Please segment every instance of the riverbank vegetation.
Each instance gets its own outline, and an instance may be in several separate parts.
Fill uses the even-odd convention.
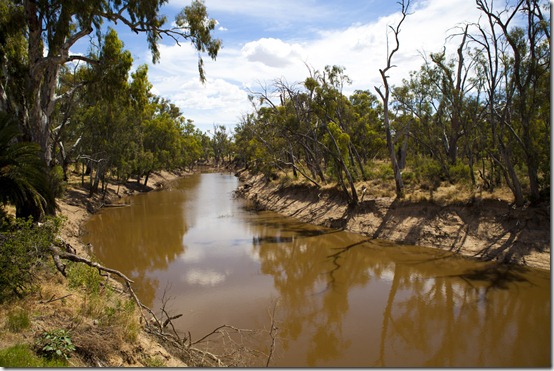
[[[84,209],[97,202],[95,196],[99,193],[106,196],[109,181],[122,187],[132,178],[146,187],[152,172],[163,170],[187,169],[213,156],[212,142],[187,119],[173,103],[152,93],[146,64],[132,69],[133,59],[114,30],[104,24],[118,22],[137,34],[144,34],[155,63],[159,58],[158,44],[163,36],[178,42],[190,42],[198,53],[198,70],[201,81],[205,80],[203,55],[215,59],[222,41],[211,36],[217,22],[209,18],[203,1],[194,1],[182,10],[171,26],[159,13],[164,0],[149,0],[138,2],[91,2],[59,1],[55,2],[5,1],[0,4],[0,224],[0,365],[12,367],[110,365],[184,366],[140,330],[148,327],[138,319],[143,310],[130,287],[120,286],[104,274],[116,273],[94,262],[79,245],[79,251],[60,237],[64,217],[54,217],[60,209],[60,197],[70,197],[66,191],[73,170],[80,175],[80,187],[87,190],[89,201],[80,205]],[[72,54],[71,49],[88,38],[90,45],[87,54]]]
[[[222,43],[211,36],[217,21],[209,18],[203,1],[194,1],[180,13],[171,28],[158,13],[163,0],[100,2],[39,2],[10,0],[0,3],[0,203],[0,318],[5,319],[0,330],[0,365],[25,366],[72,364],[69,356],[79,353],[79,365],[106,365],[117,361],[96,358],[108,349],[122,348],[117,362],[130,365],[172,365],[166,351],[156,350],[160,355],[137,356],[145,349],[153,347],[137,335],[146,324],[138,322],[140,305],[104,282],[103,270],[80,264],[70,246],[57,237],[63,221],[55,217],[60,197],[69,197],[65,186],[76,173],[89,199],[107,194],[110,184],[124,185],[132,179],[146,187],[156,171],[190,170],[202,163],[220,164],[226,162],[269,179],[281,177],[281,184],[308,183],[318,191],[336,187],[350,206],[360,205],[365,197],[390,196],[402,201],[416,189],[432,197],[441,186],[452,185],[454,194],[466,189],[472,195],[509,189],[514,208],[521,209],[550,201],[550,4],[537,0],[520,0],[506,8],[496,9],[490,1],[476,0],[482,16],[479,22],[454,28],[449,38],[457,42],[456,52],[438,51],[423,56],[421,68],[407,76],[399,86],[389,86],[389,75],[394,73],[395,53],[403,44],[394,36],[386,65],[382,67],[383,86],[343,94],[350,81],[344,68],[330,65],[320,72],[308,66],[306,80],[294,84],[280,78],[260,91],[251,91],[252,112],[245,114],[233,133],[216,124],[211,136],[199,131],[174,103],[153,93],[146,64],[133,68],[133,58],[113,29],[101,25],[118,21],[137,33],[145,34],[155,62],[159,58],[158,41],[164,36],[179,42],[190,41],[198,53],[199,79],[205,80],[202,55],[215,59]],[[71,55],[70,48],[93,33],[88,55]],[[409,1],[401,2],[403,15],[409,17]],[[391,29],[393,36],[400,35],[402,21]],[[65,278],[56,272],[66,269]]]
[[[235,132],[235,143],[241,150],[236,156],[236,161],[253,172],[262,172],[267,178],[275,177],[278,172],[286,173],[319,187],[329,183],[337,183],[351,205],[357,204],[363,191],[356,188],[356,182],[379,179],[394,183],[396,196],[402,198],[408,188],[416,186],[433,192],[443,182],[471,187],[476,190],[492,192],[499,187],[509,187],[516,207],[550,198],[550,29],[548,4],[537,1],[518,1],[517,5],[503,9],[494,9],[486,1],[476,1],[483,16],[479,23],[466,25],[453,31],[449,38],[458,42],[455,53],[447,54],[446,49],[425,55],[420,69],[411,73],[399,86],[388,86],[388,75],[393,74],[394,54],[402,46],[396,37],[392,43],[387,66],[382,70],[383,86],[356,92],[347,97],[343,92],[350,80],[342,66],[328,66],[322,72],[309,67],[304,82],[293,84],[281,79],[251,95],[254,111],[244,116]],[[392,30],[391,35],[399,36],[402,21]],[[409,17],[408,2],[403,2],[403,15]]]

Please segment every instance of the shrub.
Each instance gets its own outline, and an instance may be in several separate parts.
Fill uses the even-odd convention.
[[[156,357],[148,357],[145,361],[145,366],[149,368],[155,368],[164,367],[167,365],[166,364],[165,360],[160,357],[154,356]]]
[[[19,332],[29,327],[30,325],[30,321],[28,313],[24,309],[18,308],[8,313],[5,326],[9,331],[14,332]]]
[[[75,351],[75,347],[69,334],[66,329],[54,329],[56,330],[46,331],[42,334],[37,343],[40,353],[51,359],[59,358],[68,360],[71,356],[71,352]]]
[[[415,184],[417,179],[416,175],[413,171],[406,169],[403,171],[402,172],[402,177],[404,184],[408,185],[413,184]]]
[[[68,284],[70,288],[84,288],[87,293],[95,294],[99,294],[101,283],[101,277],[97,269],[84,264],[78,263],[72,263],[67,270],[67,274]]]
[[[64,176],[63,169],[60,165],[56,165],[50,169],[50,174],[49,179],[51,183],[52,190],[56,197],[61,197],[65,191],[66,183],[64,180]]]
[[[438,161],[431,158],[426,157],[422,157],[413,162],[412,168],[414,173],[416,174],[416,178],[420,181],[423,189],[436,189],[440,184],[441,180],[445,180],[445,175],[443,169]]]
[[[394,179],[394,174],[391,163],[387,161],[383,162],[369,162],[365,167],[365,171],[369,178],[371,179],[390,180]]]
[[[61,219],[53,218],[47,219],[45,223],[38,225],[34,225],[30,217],[28,220],[20,219],[4,219],[0,221],[0,302],[13,295],[21,297],[33,287],[36,270],[44,257],[48,255],[48,248],[54,241],[55,236],[61,223]]]
[[[469,165],[463,164],[459,159],[456,164],[449,166],[449,174],[450,180],[454,183],[460,183],[458,182],[467,183],[470,181],[470,169]]]

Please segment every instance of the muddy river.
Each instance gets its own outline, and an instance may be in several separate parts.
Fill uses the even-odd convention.
[[[395,245],[385,241],[373,241],[356,234],[312,226],[269,212],[253,212],[244,201],[232,196],[239,183],[232,174],[201,174],[178,180],[170,190],[137,195],[128,199],[132,206],[106,209],[92,217],[86,228],[86,242],[90,242],[97,257],[107,266],[120,270],[132,278],[141,300],[150,307],[159,308],[163,300],[170,313],[184,315],[175,322],[179,331],[190,332],[193,340],[199,339],[220,325],[227,324],[238,328],[259,330],[255,333],[243,332],[237,342],[244,342],[245,347],[268,354],[274,338],[275,344],[270,366],[364,367],[383,366],[500,367],[551,366],[551,296],[549,272],[519,268],[503,269],[488,263],[477,262],[434,249]],[[272,322],[278,328],[269,336]]]

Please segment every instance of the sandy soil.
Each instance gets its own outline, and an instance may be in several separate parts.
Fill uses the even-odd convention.
[[[245,173],[240,177],[244,183],[239,192],[247,198],[255,201],[258,207],[274,211],[297,218],[305,222],[359,233],[377,239],[383,239],[398,243],[443,249],[481,259],[520,264],[539,269],[550,270],[550,204],[516,209],[510,206],[509,202],[497,199],[473,198],[463,202],[446,204],[427,200],[414,202],[403,200],[396,200],[390,197],[372,197],[366,194],[362,202],[354,207],[349,207],[339,192],[334,189],[317,189],[308,185],[282,185],[278,182],[267,182],[260,176],[254,177]]]

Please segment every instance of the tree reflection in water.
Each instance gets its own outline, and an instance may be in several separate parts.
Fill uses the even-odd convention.
[[[280,316],[280,334],[283,339],[283,353],[295,352],[300,343],[308,344],[305,354],[307,366],[428,366],[547,366],[550,361],[550,300],[548,275],[472,261],[443,252],[406,246],[390,248],[389,244],[355,237],[345,232],[330,232],[314,236],[295,236],[284,243],[278,243],[280,237],[260,239],[254,246],[260,256],[262,273],[273,276],[275,287],[281,295]],[[382,314],[354,319],[348,317],[352,306],[368,305],[367,312]],[[350,301],[354,288],[362,288],[369,299],[363,303]],[[344,324],[348,322],[369,321],[370,325],[360,322],[359,329],[372,328],[380,331],[361,333]],[[267,227],[266,233],[275,233],[274,225]],[[352,359],[352,365],[344,359]]]
[[[109,209],[94,215],[86,226],[85,242],[92,244],[94,253],[101,261],[110,262],[110,267],[121,271],[134,281],[133,286],[144,304],[152,307],[159,284],[158,279],[148,273],[157,270],[164,270],[179,256],[184,253],[185,247],[182,243],[182,239],[188,228],[190,222],[185,219],[186,215],[180,207],[174,207],[186,202],[187,194],[178,190],[163,192],[155,192],[144,195],[140,195],[132,197],[133,207]],[[191,184],[190,188],[194,189],[194,183],[200,182],[200,177],[190,177],[185,180]]]
[[[189,311],[181,318],[185,331],[193,327],[202,335],[225,322],[245,328],[263,328],[272,299],[279,296],[276,318],[281,340],[271,366],[389,367],[394,366],[486,366],[509,367],[550,365],[550,278],[547,272],[521,270],[468,260],[439,250],[395,245],[344,232],[311,226],[268,212],[250,213],[228,200],[227,192],[236,187],[236,179],[214,174],[188,178],[187,192],[174,191],[155,193],[134,199],[135,207],[110,210],[97,216],[96,229],[89,229],[89,239],[101,260],[134,278],[141,298],[148,305],[161,291],[158,281],[172,283],[179,311]]]

